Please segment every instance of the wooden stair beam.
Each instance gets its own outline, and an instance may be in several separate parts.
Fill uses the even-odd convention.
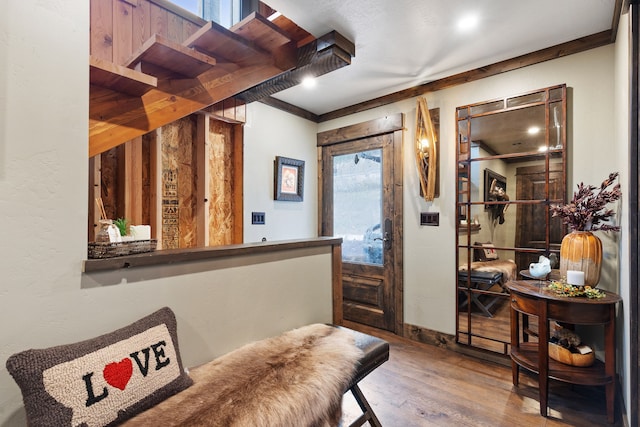
[[[215,66],[216,59],[172,41],[158,34],[154,34],[150,39],[148,39],[126,64],[127,67],[142,72],[152,73],[152,67],[146,69],[145,64],[150,64],[188,78],[194,78]]]
[[[215,58],[220,62],[230,62],[241,66],[245,66],[274,61],[273,54],[287,44],[273,42],[269,49],[265,49],[252,40],[246,40],[241,36],[213,22],[209,22],[186,40],[183,44],[188,47],[192,48],[211,56]]]
[[[298,47],[303,46],[315,40],[314,36],[305,30],[300,27],[288,18],[283,15],[279,14],[277,16],[273,16],[268,18],[268,20],[286,33],[290,35],[292,39],[296,42]]]
[[[216,66],[192,79],[159,79],[157,87],[138,99],[124,99],[116,93],[92,87],[90,94],[89,129],[89,152],[91,157],[134,138],[233,96],[245,90],[295,67],[298,55],[295,43],[284,37],[282,30],[263,18],[255,16],[245,20],[234,29],[243,35],[237,34],[213,22],[206,24],[183,43],[185,49],[191,48],[216,59]],[[148,67],[158,67],[151,63]]]
[[[157,86],[157,78],[113,63],[90,56],[90,84],[109,89],[118,92],[133,96],[141,96]]]
[[[227,73],[220,73],[221,69],[232,68],[231,64],[218,64],[213,70],[202,75],[196,80],[191,79],[179,80],[162,84],[160,88],[151,90],[143,98],[124,100],[116,93],[91,93],[89,117],[89,153],[90,157],[108,150],[136,137],[144,134],[230,97],[249,88],[259,82],[268,80],[283,71],[269,63],[249,67],[229,69]]]
[[[230,28],[230,31],[244,39],[251,41],[260,48],[273,53],[278,48],[292,41],[291,37],[287,33],[277,26],[272,23],[266,18],[254,12],[244,19]]]

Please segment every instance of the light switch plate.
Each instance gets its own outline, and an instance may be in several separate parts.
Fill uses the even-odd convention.
[[[431,226],[439,226],[439,212],[421,212],[420,215],[420,225]]]
[[[252,212],[251,217],[251,223],[254,225],[264,225],[265,223],[265,212]]]

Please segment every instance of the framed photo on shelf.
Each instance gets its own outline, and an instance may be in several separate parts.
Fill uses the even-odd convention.
[[[275,160],[274,181],[274,200],[285,201],[303,201],[304,185],[304,171],[305,161],[294,159],[278,156],[277,155]]]

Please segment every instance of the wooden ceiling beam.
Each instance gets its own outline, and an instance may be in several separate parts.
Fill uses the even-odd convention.
[[[319,115],[319,122],[323,122],[357,113],[396,102],[425,94],[425,93],[444,89],[496,75],[535,64],[581,52],[606,45],[611,43],[611,29],[534,52],[447,77],[403,90],[327,113]]]
[[[237,95],[236,98],[248,103],[256,101],[261,101],[276,93],[300,84],[305,77],[312,76],[317,77],[351,64],[352,57],[355,56],[355,44],[335,31],[333,31],[298,49],[298,60],[295,68],[269,80],[261,83]]]

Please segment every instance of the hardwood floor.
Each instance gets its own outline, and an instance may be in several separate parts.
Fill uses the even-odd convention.
[[[538,390],[536,377],[521,371],[519,388],[512,385],[511,368],[434,346],[418,343],[382,331],[361,327],[361,331],[380,337],[391,343],[390,359],[360,382],[360,387],[384,427],[463,426],[516,426],[520,427],[597,426],[611,426],[606,419],[604,389],[599,387],[574,386],[554,381],[550,381],[549,415],[546,419],[539,414]],[[343,399],[344,409],[343,425],[348,426],[361,412],[351,394],[347,393]],[[614,426],[623,426],[619,415]]]

